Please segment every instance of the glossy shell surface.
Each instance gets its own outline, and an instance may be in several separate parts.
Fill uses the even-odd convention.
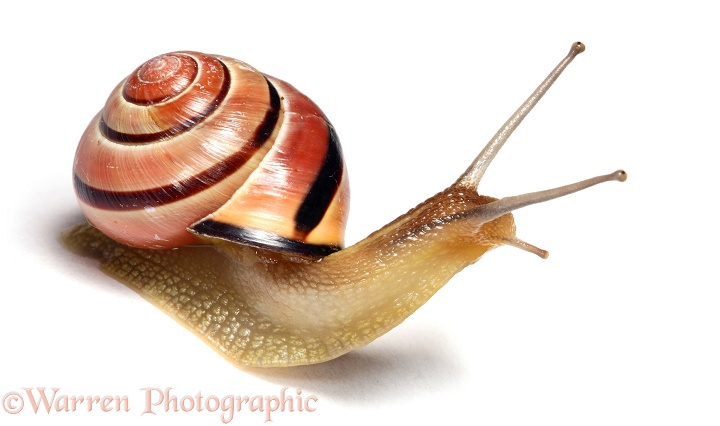
[[[74,185],[83,211],[90,222],[113,239],[135,247],[170,248],[198,242],[197,235],[224,239],[254,246],[311,257],[322,256],[342,248],[349,201],[348,179],[339,141],[334,129],[317,105],[291,85],[261,73],[243,62],[225,57],[192,52],[175,52],[153,58],[138,68],[115,88],[104,107],[91,122],[80,141],[74,163]]]

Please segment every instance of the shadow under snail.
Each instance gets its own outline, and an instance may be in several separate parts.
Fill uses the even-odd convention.
[[[291,86],[232,58],[192,52],[173,52],[149,60],[118,85],[81,138],[74,164],[74,186],[82,209],[90,224],[81,224],[64,231],[62,238],[67,247],[78,253],[100,259],[103,271],[123,282],[193,332],[232,363],[242,366],[289,366],[323,362],[364,346],[401,323],[457,273],[497,246],[511,245],[547,258],[547,252],[516,238],[512,210],[559,197],[608,181],[625,181],[624,170],[549,190],[498,199],[476,193],[483,174],[506,140],[583,47],[579,42],[501,128],[456,182],[358,243],[342,249],[348,207],[348,180],[336,132],[318,106]]]

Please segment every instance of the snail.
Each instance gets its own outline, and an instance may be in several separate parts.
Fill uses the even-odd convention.
[[[66,230],[61,237],[68,248],[80,254],[100,259],[103,270],[139,293],[205,341],[230,362],[239,366],[289,366],[325,362],[368,344],[405,320],[456,274],[493,248],[507,244],[547,258],[547,252],[516,237],[512,210],[572,193],[600,183],[627,179],[623,170],[552,189],[499,199],[478,194],[477,189],[483,174],[506,140],[573,59],[586,48],[578,41],[535,91],[505,123],[456,182],[356,244],[343,248],[344,228],[348,213],[348,179],[337,134],[321,109],[292,86],[231,58],[194,52],[176,52],[158,56],[140,66],[114,89],[102,111],[92,120],[77,148],[73,177],[79,203],[88,221]]]

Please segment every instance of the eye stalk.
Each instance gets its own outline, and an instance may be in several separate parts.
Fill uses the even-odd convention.
[[[461,175],[456,184],[464,187],[477,189],[484,174],[492,161],[508,139],[524,119],[536,105],[576,56],[585,51],[585,45],[580,42],[575,42],[571,47],[569,52],[526,100],[510,117],[500,128],[487,144],[465,172]]]

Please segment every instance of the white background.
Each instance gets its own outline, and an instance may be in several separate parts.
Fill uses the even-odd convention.
[[[714,200],[717,193],[718,45],[717,14],[698,1],[673,2],[605,1],[591,7],[568,1],[463,3],[459,2],[263,2],[187,2],[175,0],[79,3],[42,1],[4,7],[0,18],[1,64],[2,169],[4,242],[2,246],[0,396],[29,387],[59,387],[67,395],[129,395],[130,413],[32,413],[28,401],[22,413],[12,416],[0,409],[2,424],[221,424],[220,413],[143,413],[143,387],[174,388],[175,395],[277,395],[283,386],[319,398],[315,413],[274,413],[274,424],[464,423],[491,425],[720,425],[720,293],[717,269],[718,226]],[[486,175],[481,192],[498,197],[542,189],[623,168],[630,174],[626,184],[610,183],[573,196],[516,212],[518,236],[552,252],[546,261],[512,248],[497,249],[460,274],[402,325],[365,348],[323,365],[275,370],[239,370],[135,294],[98,271],[95,263],[68,253],[56,242],[59,231],[81,219],[71,186],[71,166],[77,140],[116,83],[146,59],[167,51],[186,49],[234,56],[295,85],[318,102],[339,131],[351,175],[353,198],[347,241],[355,242],[454,180],[486,141],[578,39],[588,46],[505,147]],[[231,424],[263,424],[264,413],[241,412]]]

